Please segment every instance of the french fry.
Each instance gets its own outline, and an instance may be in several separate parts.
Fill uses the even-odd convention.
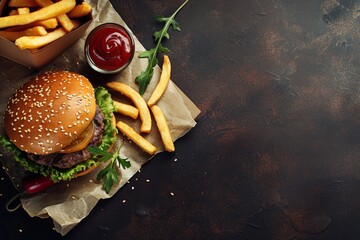
[[[65,14],[60,14],[62,15],[57,16],[57,18],[59,22],[66,31],[69,32],[74,29],[74,24],[73,26],[72,22],[69,17]]]
[[[56,18],[51,18],[49,19],[37,21],[34,22],[26,25],[15,26],[7,28],[5,29],[8,31],[23,31],[23,30],[37,26],[41,26],[48,30],[54,29],[58,26],[58,22]]]
[[[74,27],[74,26],[68,16],[64,13],[57,16],[56,17],[60,24],[66,31],[70,32]],[[44,7],[52,5],[54,3],[50,0],[35,0],[35,1],[39,6]]]
[[[148,106],[150,107],[157,103],[157,102],[161,97],[165,91],[168,85],[170,79],[171,71],[171,64],[168,56],[166,55],[165,54],[163,60],[162,71],[160,77],[160,79],[151,96],[148,101]]]
[[[17,32],[11,31],[0,31],[0,36],[7,39],[11,41],[14,41],[19,38],[25,36],[43,36],[47,34],[47,32],[45,28],[41,26],[37,26],[37,27],[30,28],[22,31]]]
[[[143,133],[149,133],[151,130],[152,121],[151,117],[150,112],[145,101],[140,94],[128,85],[118,82],[109,82],[111,83],[107,83],[107,86],[112,89],[119,92],[124,95],[131,99],[135,106],[138,108],[139,112],[139,116],[142,122],[141,124],[140,131]]]
[[[42,20],[31,23],[31,24],[35,25],[42,26],[46,29],[56,29],[54,28],[58,27],[58,22],[56,18],[54,17],[55,18],[51,18],[44,20]]]
[[[84,1],[80,4],[75,6],[71,11],[67,13],[67,16],[70,18],[78,18],[83,17],[87,15],[91,12],[92,8],[91,5]]]
[[[150,108],[152,112],[159,131],[163,143],[166,151],[171,152],[175,151],[175,148],[170,132],[166,119],[161,108],[156,105],[154,105],[150,107]]]
[[[116,125],[120,132],[127,136],[129,139],[146,152],[151,155],[153,155],[157,150],[157,148],[147,140],[139,134],[131,127],[125,123],[121,121],[118,121]]]
[[[63,28],[59,28],[43,36],[25,36],[18,38],[15,42],[16,45],[21,49],[34,49],[39,48],[48,44],[60,38],[66,34],[68,32]]]
[[[137,119],[139,112],[139,110],[131,105],[122,103],[117,101],[113,101],[113,102],[115,106],[116,112],[117,112],[126,116],[128,116],[134,119]]]
[[[11,27],[11,26],[22,25],[28,24],[39,20],[43,20],[58,16],[58,15],[63,14],[68,12],[75,7],[76,3],[76,0],[62,0],[53,4],[27,14],[0,17],[0,28]]]
[[[30,13],[30,8],[28,7],[22,7],[17,9],[19,15],[23,14],[27,14]]]
[[[38,7],[37,3],[33,0],[11,0],[8,2],[8,6],[11,7]]]
[[[15,44],[21,49],[36,49],[44,46],[60,38],[66,34],[67,32],[65,29],[61,27],[43,36],[24,36],[17,39],[16,38]],[[75,26],[79,26],[79,23],[76,23]]]

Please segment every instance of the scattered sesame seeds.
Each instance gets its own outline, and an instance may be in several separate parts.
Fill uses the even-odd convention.
[[[40,150],[37,143],[43,136],[51,140],[49,144],[59,139],[60,134],[67,136],[72,140],[78,133],[76,125],[85,124],[92,118],[92,109],[88,108],[95,102],[93,88],[87,83],[87,79],[79,74],[63,71],[61,72],[46,72],[37,76],[17,89],[13,95],[9,100],[5,111],[4,124],[10,130],[8,135],[18,147],[27,152],[34,152],[35,148],[38,153],[50,153],[51,147],[47,146]],[[69,128],[73,128],[71,132],[64,129],[59,130],[54,128],[54,123],[63,124]],[[67,116],[67,110],[76,111],[77,115]],[[68,145],[68,138],[62,142],[59,140],[62,144]],[[56,120],[60,115],[65,115],[61,121]],[[74,88],[77,83],[79,87]],[[78,129],[83,129],[80,125]],[[40,123],[38,127],[35,126]],[[85,114],[87,115],[85,120]]]

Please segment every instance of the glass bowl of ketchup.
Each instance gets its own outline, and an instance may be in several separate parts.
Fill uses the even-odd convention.
[[[129,65],[133,58],[135,49],[135,45],[134,40],[132,36],[128,30],[124,27],[118,24],[114,23],[106,23],[98,26],[91,31],[87,37],[85,44],[85,56],[88,63],[93,69],[101,73],[108,74],[116,73],[124,69]]]

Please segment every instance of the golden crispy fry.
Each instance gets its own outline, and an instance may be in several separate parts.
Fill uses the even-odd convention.
[[[68,16],[64,13],[65,14],[61,14],[56,17],[60,24],[66,31],[70,32],[74,27],[74,26]],[[52,5],[54,3],[50,0],[35,0],[38,5],[42,7],[44,7]]]
[[[154,105],[150,107],[150,108],[152,112],[156,123],[158,128],[166,151],[171,152],[175,151],[175,148],[170,132],[166,119],[161,109],[161,108],[156,105]]]
[[[134,119],[136,119],[138,117],[139,111],[137,108],[132,106],[132,105],[121,103],[122,102],[113,101],[115,106],[116,112],[117,112],[126,116],[128,116]]]
[[[72,22],[69,17],[65,14],[60,14],[62,15],[57,16],[57,18],[59,22],[65,30],[69,32],[74,29],[74,24],[73,26]]]
[[[64,28],[60,28],[51,32],[44,36],[24,36],[16,40],[15,43],[20,49],[32,49],[39,48],[48,44],[58,39],[66,34],[67,32]]]
[[[58,22],[56,18],[52,18],[44,20],[34,22],[26,25],[16,26],[10,27],[5,30],[10,31],[22,31],[29,28],[37,26],[41,26],[48,30],[50,29],[54,29],[58,26]]]
[[[170,79],[171,71],[171,64],[168,56],[164,54],[162,70],[161,74],[160,79],[157,85],[148,101],[148,106],[150,107],[154,105],[161,97],[165,91],[168,85]]]
[[[61,14],[69,12],[72,8],[74,8],[76,4],[76,0],[62,0],[60,1],[55,3],[49,6],[44,7],[36,11],[32,12],[28,14],[8,16],[0,17],[0,28],[2,28],[19,25],[23,25],[31,23],[39,20],[43,20],[57,16]]]
[[[36,7],[38,6],[36,2],[33,0],[11,0],[8,2],[8,6],[11,7]]]
[[[118,121],[116,125],[120,132],[127,136],[128,138],[136,144],[142,149],[149,154],[152,155],[157,151],[157,148],[153,145],[147,140],[140,135],[131,127],[125,123],[121,121]]]
[[[78,18],[86,16],[90,13],[92,9],[91,5],[84,1],[80,4],[75,6],[71,11],[67,13],[67,16],[70,18]]]
[[[58,22],[56,18],[54,17],[55,18],[51,18],[44,20],[42,20],[31,23],[31,25],[35,25],[42,26],[46,29],[56,29],[54,28],[58,27]]]
[[[27,14],[30,13],[30,8],[28,7],[22,7],[17,9],[19,15],[23,14]]]
[[[118,82],[111,82],[107,84],[108,87],[113,89],[113,90],[117,91],[131,99],[136,107],[137,107],[139,111],[139,115],[142,122],[140,130],[143,133],[149,133],[151,130],[152,121],[149,109],[148,108],[145,101],[140,94],[128,85]]]
[[[49,19],[38,21],[37,21],[31,24],[35,24],[41,26],[42,26],[47,29],[54,29],[58,26],[58,22],[56,18],[49,18]]]
[[[26,36],[19,38],[15,41],[15,44],[21,49],[34,49],[42,47],[60,38],[66,34],[68,32],[63,28],[59,28],[47,34],[48,35],[40,36]],[[79,23],[76,23],[75,26],[79,26]]]
[[[5,38],[11,41],[14,41],[19,38],[25,36],[43,36],[47,34],[47,32],[45,28],[41,26],[37,26],[37,27],[30,28],[22,31],[17,32],[11,31],[0,31],[0,36]]]

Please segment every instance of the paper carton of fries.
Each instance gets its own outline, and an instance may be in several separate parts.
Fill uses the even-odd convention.
[[[46,65],[58,56],[77,41],[85,32],[92,21],[91,6],[84,1],[74,0],[0,0],[0,56],[1,56],[28,67],[39,69]]]

